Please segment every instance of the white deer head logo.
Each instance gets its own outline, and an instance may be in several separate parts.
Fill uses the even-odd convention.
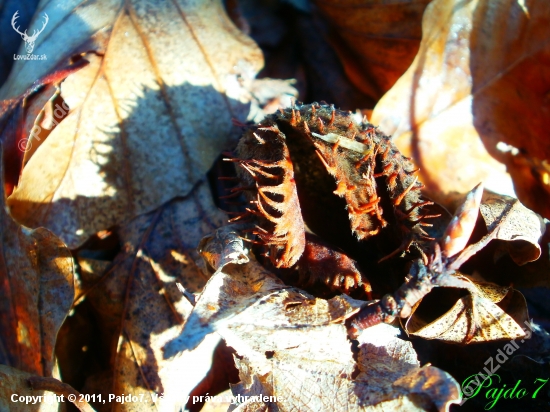
[[[18,17],[18,11],[16,11],[12,18],[11,23],[14,30],[19,34],[20,34],[25,43],[25,47],[28,54],[32,53],[34,48],[35,42],[39,34],[43,31],[47,24],[49,20],[48,14],[44,13],[44,22],[42,28],[39,30],[34,30],[32,36],[27,35],[27,30],[21,32],[17,26],[16,28],[16,21]]]

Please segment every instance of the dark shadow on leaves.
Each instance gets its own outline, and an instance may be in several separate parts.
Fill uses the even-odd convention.
[[[176,281],[191,292],[199,292],[207,280],[197,266],[198,256],[196,248],[200,239],[223,223],[222,216],[213,204],[206,178],[194,184],[189,193],[159,203],[157,208],[136,217],[126,183],[129,176],[117,166],[115,145],[127,137],[126,126],[143,118],[149,118],[154,99],[158,108],[159,91],[144,90],[143,97],[123,108],[131,112],[120,126],[121,132],[111,132],[110,148],[104,142],[93,147],[90,156],[97,159],[97,166],[106,186],[117,189],[112,196],[79,196],[57,200],[47,206],[21,203],[22,207],[30,207],[48,214],[50,220],[68,221],[76,228],[76,222],[83,222],[83,230],[106,230],[118,224],[121,250],[106,271],[95,278],[81,278],[84,291],[89,289],[86,299],[92,308],[79,315],[92,316],[89,323],[99,325],[99,334],[91,339],[96,342],[88,348],[90,356],[111,360],[107,370],[98,371],[98,365],[83,373],[77,373],[67,356],[60,357],[62,374],[70,378],[76,389],[112,393],[118,386],[105,387],[110,379],[97,378],[109,374],[116,381],[123,375],[121,355],[116,349],[121,343],[145,353],[145,359],[138,363],[135,386],[162,393],[164,389],[159,373],[158,356],[150,343],[169,329],[176,327],[178,334],[187,314],[182,311],[184,298],[177,288]],[[207,102],[220,97],[220,93],[210,86],[201,87],[188,85],[169,88],[169,93],[187,93]],[[152,134],[143,138],[150,139],[150,152],[145,152],[140,160],[151,167],[149,154],[171,143],[163,134]],[[231,114],[243,122],[250,106],[222,96],[232,109]],[[240,129],[228,125],[227,146],[214,148],[220,152],[233,144],[240,134]],[[123,209],[125,221],[113,221],[111,211]],[[207,125],[217,113],[204,113],[204,121]],[[141,191],[147,192],[148,188],[143,181]],[[199,141],[208,145],[207,135]],[[77,339],[67,345],[81,345]],[[63,333],[79,333],[77,328]],[[180,146],[172,148],[174,153],[181,150]],[[95,387],[93,382],[99,382],[100,387]],[[74,347],[68,350],[82,350]],[[87,321],[81,319],[78,324]]]

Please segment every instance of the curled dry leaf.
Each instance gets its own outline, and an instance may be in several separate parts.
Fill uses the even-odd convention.
[[[35,124],[48,101],[54,96],[59,85],[67,76],[85,66],[87,62],[81,60],[75,64],[65,65],[35,81],[18,95],[0,102],[0,139],[3,143],[4,151],[3,161],[5,165],[4,187],[6,196],[10,195],[17,184],[22,168],[26,150],[31,151],[33,141],[35,148],[43,135],[39,132],[41,128]]]
[[[364,1],[350,0],[339,1],[333,0],[316,0],[315,3],[323,15],[330,23],[333,29],[331,43],[337,52],[344,66],[347,76],[359,90],[377,101],[388,91],[411,64],[418,50],[421,37],[421,26],[422,14],[430,0],[410,0],[401,2],[362,0]]]
[[[485,192],[480,207],[480,211],[487,228],[487,234],[477,242],[466,247],[451,264],[451,268],[458,269],[464,262],[483,248],[493,239],[506,241],[505,246],[500,246],[509,252],[513,260],[519,265],[536,260],[540,257],[541,253],[540,241],[546,230],[545,224],[541,217],[521,204],[517,199],[507,196]]]
[[[444,255],[450,258],[463,250],[469,241],[478,219],[479,211],[483,193],[483,185],[479,184],[467,194],[463,204],[459,206],[452,218],[448,223],[445,231],[442,236],[441,243],[441,250]]]
[[[204,378],[210,367],[214,348],[219,341],[218,336],[212,336],[194,351],[168,360],[163,358],[162,347],[177,336],[181,327],[191,312],[192,306],[177,288],[176,281],[191,293],[198,292],[208,280],[196,263],[201,258],[194,252],[200,238],[222,224],[223,217],[214,206],[206,183],[201,183],[184,199],[174,200],[156,211],[139,217],[118,231],[123,244],[122,250],[105,273],[100,276],[83,273],[84,290],[90,289],[86,296],[93,307],[102,327],[102,343],[110,351],[112,362],[109,369],[100,375],[107,378],[102,381],[89,378],[84,392],[91,393],[145,395],[144,402],[106,405],[112,410],[150,410],[155,407],[162,411],[184,408],[190,391]],[[165,398],[154,398],[163,393]],[[107,406],[97,405],[100,410]]]
[[[285,284],[260,265],[253,257],[249,256],[250,261],[245,265],[229,265],[224,271],[216,268],[216,273],[208,281],[201,294],[180,335],[166,346],[164,356],[169,358],[184,351],[193,350],[208,335],[215,331],[225,319],[230,318],[243,311],[260,297],[285,288]],[[206,248],[217,248],[203,243]]]
[[[506,241],[506,251],[509,253],[516,264],[520,265],[537,260],[541,254],[541,249],[539,242],[546,229],[543,221],[541,217],[521,204],[517,199],[506,196],[492,194],[485,192],[480,209],[480,211],[489,233],[496,231],[495,239],[500,239]]]
[[[240,235],[237,231],[238,226],[223,226],[215,231],[214,238],[208,236],[202,239],[198,246],[198,250],[209,265],[217,271],[221,271],[229,263],[239,264],[249,263],[249,259],[247,253],[247,249],[244,248],[243,241]]]
[[[460,298],[448,312],[431,322],[426,322],[414,313],[407,321],[405,328],[409,334],[427,339],[436,339],[459,343],[487,342],[497,340],[507,339],[508,340],[525,337],[524,322],[528,321],[527,306],[523,295],[515,290],[491,284],[468,282],[468,295]],[[502,307],[498,305],[502,301]]]
[[[54,231],[71,247],[77,247],[92,234],[153,210],[174,197],[186,195],[210,167],[220,151],[228,146],[236,134],[231,119],[245,120],[249,109],[251,94],[238,82],[241,75],[252,77],[262,66],[262,55],[257,46],[234,26],[224,12],[222,2],[182,1],[158,3],[153,10],[143,1],[102,1],[89,5],[85,2],[72,3],[72,7],[50,2],[39,10],[50,15],[50,22],[36,42],[34,53],[49,56],[45,61],[17,61],[8,81],[0,91],[0,97],[4,99],[21,94],[40,75],[50,72],[73,56],[83,53],[90,64],[86,68],[71,76],[61,86],[61,97],[70,109],[60,106],[63,112],[59,123],[26,164],[17,189],[8,200],[15,219],[31,227],[44,226]]]
[[[51,376],[54,368],[54,348],[57,334],[71,307],[74,296],[74,264],[70,252],[60,239],[48,230],[43,228],[30,230],[15,223],[5,210],[3,190],[0,190],[0,246],[2,250],[0,261],[0,333],[0,363],[37,375]],[[4,174],[0,164],[0,177]]]
[[[482,250],[492,240],[529,239],[533,244],[522,245],[516,253],[516,259],[531,257],[538,258],[540,254],[538,241],[542,236],[545,228],[540,219],[535,213],[523,207],[517,200],[497,195],[486,195],[487,204],[480,204],[482,198],[482,188],[479,184],[466,197],[465,201],[449,224],[443,238],[434,240],[423,252],[424,258],[413,261],[404,283],[392,294],[385,295],[381,300],[365,305],[350,324],[350,336],[356,336],[359,331],[381,322],[391,323],[397,317],[404,318],[409,317],[410,331],[423,337],[454,341],[466,344],[475,341],[485,341],[523,336],[523,331],[519,324],[528,317],[525,299],[518,291],[511,293],[506,305],[499,308],[494,304],[503,300],[508,289],[492,284],[476,287],[469,278],[461,275],[458,271],[471,257]],[[422,320],[415,314],[411,320],[410,316],[416,311],[424,298],[436,287],[466,289],[471,295],[458,300],[452,309],[434,321],[431,312],[429,320]],[[483,205],[488,233],[477,242],[464,248],[474,229],[473,219]],[[521,224],[523,218],[527,223]]]
[[[514,0],[480,0],[465,2],[457,0],[436,0],[427,7],[423,21],[423,37],[419,52],[410,68],[380,101],[373,112],[372,121],[380,126],[383,131],[394,136],[396,145],[407,155],[412,155],[420,168],[420,180],[425,183],[431,197],[444,203],[448,193],[455,191],[465,193],[481,180],[488,189],[501,193],[514,193],[503,162],[513,177],[515,190],[524,204],[547,217],[550,216],[547,165],[545,161],[550,155],[550,142],[545,136],[549,126],[547,94],[550,83],[548,59],[550,48],[550,26],[548,22],[550,3],[534,1],[521,2]]]

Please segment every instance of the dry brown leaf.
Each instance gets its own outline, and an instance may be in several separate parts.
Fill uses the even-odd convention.
[[[262,55],[257,46],[237,29],[226,16],[222,2],[185,1],[161,2],[153,9],[144,1],[103,0],[95,3],[77,2],[70,7],[46,1],[38,10],[49,13],[50,21],[36,43],[34,54],[47,54],[46,61],[17,61],[8,81],[0,92],[1,99],[17,96],[39,76],[52,70],[73,56],[84,53],[91,65],[65,80],[61,88],[61,96],[71,110],[49,135],[26,164],[18,187],[9,200],[12,213],[18,220],[31,227],[44,226],[54,231],[71,247],[76,247],[92,234],[152,210],[174,197],[186,195],[209,168],[221,150],[229,145],[238,130],[232,125],[231,118],[245,120],[249,110],[251,95],[238,81],[254,76],[262,65]]]
[[[406,154],[412,155],[420,168],[420,179],[434,199],[444,203],[447,194],[454,191],[465,193],[481,181],[491,190],[501,193],[513,193],[509,178],[502,161],[513,175],[516,192],[528,207],[549,217],[549,192],[542,161],[550,155],[549,140],[543,137],[548,129],[548,105],[546,97],[549,86],[548,55],[550,48],[550,2],[524,1],[524,8],[517,0],[479,0],[464,2],[457,0],[436,0],[427,7],[423,21],[423,38],[418,54],[410,68],[376,106],[371,120],[386,133],[394,135],[396,145]],[[507,148],[507,144],[519,148],[519,155],[512,149]],[[541,178],[534,183],[533,173]]]
[[[376,101],[391,88],[412,62],[418,50],[421,37],[421,18],[429,0],[410,0],[397,2],[389,1],[357,0],[316,0],[315,4],[332,25],[333,31],[332,45],[339,55],[349,78],[358,89]]]
[[[475,282],[463,275],[454,275],[446,280],[440,280],[439,286],[466,289],[469,294],[457,300],[453,307],[437,319],[424,319],[415,312],[418,308],[419,304],[414,307],[412,316],[408,318],[405,328],[410,334],[428,339],[437,339],[460,343],[483,342],[502,339],[512,339],[525,336],[522,323],[528,319],[527,306],[523,295],[518,291],[491,283]],[[544,222],[538,215],[522,205],[517,199],[484,191],[481,201],[480,211],[488,233],[477,242],[465,248],[451,265],[456,270],[476,253],[481,251],[492,240],[502,240],[498,253],[508,253],[519,266],[537,259],[541,256],[540,240],[545,230]]]
[[[520,200],[531,209],[550,218],[550,166],[547,161],[550,157],[550,140],[547,133],[550,123],[548,93],[550,89],[550,3],[535,1],[501,1],[498,5],[486,0],[476,8],[473,24],[484,27],[473,34],[471,60],[474,124],[490,154],[505,164],[513,179],[516,192]],[[506,144],[519,149],[519,153],[513,150],[506,151]],[[505,143],[499,149],[499,142]]]
[[[35,390],[31,388],[28,382],[29,378],[36,375],[0,364],[0,410],[4,411],[19,412],[32,412],[36,411],[45,412],[55,412],[59,411],[60,403],[53,399],[54,394],[50,392],[41,390]],[[32,403],[33,399],[37,401],[39,396],[48,396],[48,402],[38,402]],[[14,393],[16,396],[16,401],[11,400]],[[27,403],[25,397],[31,397],[29,403]]]
[[[437,339],[451,342],[462,343],[487,342],[496,340],[521,338],[525,336],[523,326],[525,321],[528,321],[527,306],[523,295],[515,290],[486,283],[477,283],[469,282],[468,295],[460,298],[448,312],[431,322],[426,322],[414,313],[407,321],[405,328],[409,334],[427,339]],[[496,304],[505,300],[506,306],[503,308]]]
[[[220,228],[216,231],[213,237],[209,236],[202,239],[198,246],[198,250],[209,265],[217,271],[221,271],[227,264],[242,264],[250,262],[247,251],[244,247],[243,241],[238,231],[239,226],[235,225],[227,225]]]
[[[359,337],[359,355],[356,363],[350,350],[350,344],[341,325],[319,326],[294,331],[294,339],[288,340],[285,335],[290,334],[289,330],[276,330],[271,332],[277,337],[283,338],[283,344],[275,344],[277,339],[262,340],[265,335],[254,335],[242,328],[238,336],[244,340],[255,341],[255,351],[238,352],[242,359],[236,359],[242,382],[232,387],[234,396],[249,397],[236,411],[257,410],[249,407],[260,402],[252,397],[262,396],[262,402],[272,410],[274,402],[269,396],[280,398],[277,403],[278,410],[284,411],[301,410],[307,411],[330,410],[373,411],[416,411],[433,410],[434,406],[440,411],[447,411],[450,404],[458,401],[460,397],[457,384],[451,376],[437,368],[430,366],[421,368],[411,343],[398,338],[399,329],[385,324],[381,324],[371,328]]]
[[[541,217],[521,204],[517,199],[484,191],[480,208],[481,215],[484,220],[488,233],[475,243],[468,246],[461,252],[457,259],[450,263],[450,268],[457,270],[471,257],[483,249],[491,240],[502,240],[506,242],[499,246],[498,254],[508,252],[515,262],[520,265],[537,260],[541,255],[542,250],[539,244],[546,230],[544,222]]]
[[[39,135],[39,128],[35,128],[35,121],[39,117],[43,107],[55,94],[59,84],[70,74],[86,65],[86,61],[81,61],[75,64],[63,66],[37,80],[19,95],[0,102],[0,139],[3,143],[4,151],[3,161],[4,165],[4,180],[5,192],[8,197],[17,184],[23,164],[25,152],[30,140],[29,136]]]
[[[211,277],[200,295],[195,306],[180,335],[165,347],[165,357],[169,358],[184,351],[193,350],[207,336],[216,330],[226,320],[245,310],[262,296],[268,296],[272,293],[285,289],[286,285],[264,268],[252,256],[250,262],[246,265],[232,265],[230,270],[222,271],[217,270],[216,274]],[[228,294],[220,296],[220,290],[226,290]]]
[[[449,404],[459,399],[458,385],[447,373],[430,366],[421,368],[411,344],[396,337],[400,329],[386,325],[380,325],[367,330],[359,339],[361,354],[356,365],[343,321],[357,311],[363,303],[343,295],[327,300],[317,299],[298,289],[286,287],[272,274],[267,271],[250,256],[250,262],[245,264],[228,264],[212,276],[202,292],[181,336],[170,344],[165,353],[169,356],[195,346],[198,340],[196,333],[204,335],[204,329],[218,332],[238,353],[236,360],[242,382],[233,387],[233,396],[238,397],[235,411],[258,411],[271,410],[276,402],[277,410],[332,410],[428,410],[435,405],[438,410],[447,410]],[[211,236],[206,242],[219,242],[220,236]],[[279,397],[278,402],[263,396]],[[261,399],[243,398],[262,395]]]
[[[102,340],[105,349],[111,353],[112,359],[111,369],[89,380],[83,392],[145,395],[144,402],[127,404],[95,405],[101,410],[106,407],[110,410],[172,410],[186,407],[188,393],[204,378],[210,367],[213,351],[220,338],[212,335],[197,350],[169,360],[163,359],[162,347],[177,336],[183,323],[193,308],[176,286],[177,281],[189,292],[198,292],[208,279],[195,263],[201,259],[194,249],[201,238],[223,223],[224,216],[214,207],[207,183],[201,183],[185,199],[172,201],[154,212],[139,217],[118,231],[123,245],[120,253],[106,272],[100,276],[83,270],[84,291],[94,285],[87,295],[96,312],[102,328]],[[157,394],[165,397],[154,400]]]
[[[504,269],[504,275],[517,289],[533,288],[537,287],[548,288],[550,285],[550,260],[549,251],[550,231],[547,230],[542,239],[538,242],[541,249],[541,256],[536,261],[525,264],[520,267],[513,265],[507,264],[507,260],[502,260],[498,262],[500,271],[499,276]],[[500,245],[505,253],[510,253],[508,245]],[[523,242],[517,242],[526,246],[530,245]]]
[[[235,318],[246,317],[256,307],[262,308],[265,303],[283,301],[289,308],[284,319],[265,314],[264,322],[269,325],[283,325],[290,326],[292,321],[310,324],[329,324],[343,319],[358,311],[363,302],[354,300],[346,296],[337,297],[330,301],[314,298],[296,288],[290,288],[256,261],[251,254],[247,263],[239,257],[248,253],[234,228],[230,226],[218,229],[215,235],[206,237],[201,243],[203,256],[210,264],[216,262],[225,266],[214,266],[216,272],[209,280],[201,294],[179,337],[168,344],[165,350],[165,357],[171,357],[186,350],[191,350],[199,344],[206,335],[225,327],[226,323],[233,323]],[[305,308],[309,305],[324,305],[318,302],[325,302],[325,313],[319,313],[309,318],[303,318],[302,310],[295,307],[303,303]],[[220,256],[233,256],[233,260],[217,258],[212,259],[212,253],[205,253],[204,250],[217,250]]]
[[[542,218],[521,204],[517,199],[506,196],[492,194],[485,191],[480,208],[481,214],[487,227],[489,233],[497,231],[495,239],[507,241],[505,245],[506,250],[511,256],[515,263],[520,265],[537,260],[541,254],[541,249],[539,242],[546,229]]]
[[[54,369],[54,348],[57,334],[71,307],[74,296],[74,264],[69,250],[58,238],[47,229],[41,228],[30,230],[17,224],[7,213],[5,208],[3,190],[0,190],[0,242],[2,250],[0,261],[0,335],[0,363],[31,373],[44,376],[51,376]],[[4,174],[0,164],[0,177]]]

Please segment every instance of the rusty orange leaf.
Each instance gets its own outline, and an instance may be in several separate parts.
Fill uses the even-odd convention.
[[[423,22],[423,37],[419,52],[410,68],[376,106],[372,116],[373,123],[379,124],[384,132],[394,135],[397,147],[414,157],[420,168],[420,178],[433,198],[442,202],[454,191],[465,193],[481,180],[489,190],[512,195],[513,189],[528,207],[546,216],[550,216],[549,202],[548,169],[545,160],[550,154],[550,141],[544,137],[550,125],[546,98],[550,85],[550,73],[547,62],[550,49],[550,10],[548,2],[524,1],[524,7],[516,0],[479,0],[467,2],[448,0],[435,0],[426,9]]]
[[[3,191],[0,189],[0,246],[2,250],[0,261],[0,293],[3,297],[0,302],[0,363],[41,376],[51,376],[54,371],[54,350],[57,334],[71,307],[74,295],[74,263],[70,252],[60,239],[47,229],[41,228],[30,230],[15,223],[6,211]],[[0,177],[4,174],[0,164]]]

